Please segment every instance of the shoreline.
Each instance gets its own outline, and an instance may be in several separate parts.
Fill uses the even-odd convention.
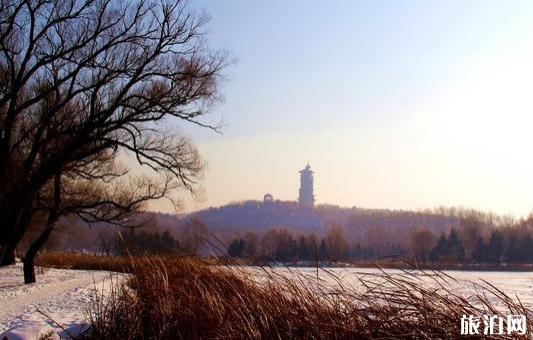
[[[428,264],[401,262],[381,262],[377,261],[373,262],[338,262],[322,261],[316,262],[310,261],[288,262],[281,262],[261,261],[257,262],[253,261],[246,263],[240,261],[236,264],[255,266],[286,267],[301,268],[305,267],[310,268],[378,268],[387,269],[410,270],[439,271],[455,271],[474,272],[478,271],[483,272],[533,272],[533,264],[501,264],[497,265],[493,264]]]

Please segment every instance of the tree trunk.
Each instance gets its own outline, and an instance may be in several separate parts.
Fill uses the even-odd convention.
[[[37,254],[40,249],[46,242],[52,232],[54,223],[56,221],[48,221],[44,231],[30,247],[25,255],[23,259],[24,284],[32,283],[36,282],[34,266],[35,258]]]
[[[25,284],[34,283],[36,282],[35,271],[34,263],[35,257],[35,255],[31,256],[26,255],[23,260],[23,266],[24,282]]]
[[[41,234],[31,245],[23,259],[23,263],[24,283],[26,284],[35,282],[36,280],[35,276],[34,263],[35,258],[38,252],[48,239],[53,230],[54,225],[60,215],[58,213],[59,209],[61,188],[60,187],[60,176],[59,174],[55,176],[54,185],[54,204],[49,212],[45,227]]]
[[[27,205],[22,205],[13,210],[0,210],[0,213],[4,213],[6,216],[0,220],[0,228],[6,228],[2,230],[2,236],[0,240],[0,267],[3,266],[15,264],[15,250],[18,244],[21,240],[29,227],[32,215],[31,207],[28,203]]]

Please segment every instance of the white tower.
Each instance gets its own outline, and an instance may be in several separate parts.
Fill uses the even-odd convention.
[[[299,200],[299,204],[302,206],[313,207],[315,200],[313,189],[313,172],[310,167],[309,162],[304,169],[300,171],[300,179]]]

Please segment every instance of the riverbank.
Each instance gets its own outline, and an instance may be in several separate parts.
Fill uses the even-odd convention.
[[[509,264],[505,263],[497,264],[489,264],[485,263],[477,264],[473,263],[469,264],[460,263],[432,264],[422,263],[414,261],[401,260],[361,261],[351,262],[329,261],[302,261],[286,262],[264,261],[254,261],[239,260],[235,261],[225,261],[225,263],[232,263],[240,265],[263,266],[268,266],[275,267],[279,266],[288,267],[308,267],[331,268],[373,268],[396,269],[402,269],[409,270],[416,269],[434,271],[491,271],[514,272],[533,272],[533,264]]]

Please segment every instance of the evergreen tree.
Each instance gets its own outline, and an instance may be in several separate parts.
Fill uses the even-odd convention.
[[[362,258],[363,254],[363,251],[360,243],[358,243],[352,248],[350,256],[355,259],[359,259]]]
[[[460,237],[458,233],[455,229],[452,229],[448,238],[447,243],[447,249],[446,256],[447,260],[454,263],[461,262],[465,261],[465,250],[462,242]]]
[[[509,263],[520,263],[521,261],[521,247],[519,239],[514,232],[510,237],[508,241],[507,251],[506,252],[506,261]]]
[[[316,254],[318,246],[317,241],[315,234],[311,234],[309,235],[303,235],[298,238],[297,243],[297,255],[300,260],[308,261],[312,261],[316,259]]]
[[[243,238],[239,238],[241,239],[236,239],[232,241],[228,247],[228,255],[232,257],[241,257],[244,255],[245,247],[245,242]]]
[[[277,240],[276,249],[276,260],[281,261],[291,261],[295,258],[297,251],[296,241],[294,239],[291,233],[285,229],[280,229],[277,236],[278,236]]]
[[[431,251],[430,256],[430,261],[434,263],[440,261],[441,259],[445,254],[447,247],[447,240],[444,234],[441,234],[435,246]]]
[[[165,230],[161,236],[161,241],[162,247],[164,251],[170,251],[175,248],[176,248],[176,240],[171,236],[169,231],[167,230]]]
[[[493,263],[500,263],[505,250],[505,239],[503,235],[500,231],[495,231],[492,232],[488,245],[488,262]]]
[[[529,234],[523,235],[518,235],[517,233],[513,233],[509,239],[506,258],[508,263],[533,263],[533,240]]]
[[[524,251],[524,262],[532,264],[533,262],[533,238],[528,234],[524,239],[524,243],[523,247]]]
[[[478,237],[475,244],[474,248],[472,252],[472,259],[477,263],[485,263],[489,262],[489,248],[488,244],[484,241],[482,237]]]

